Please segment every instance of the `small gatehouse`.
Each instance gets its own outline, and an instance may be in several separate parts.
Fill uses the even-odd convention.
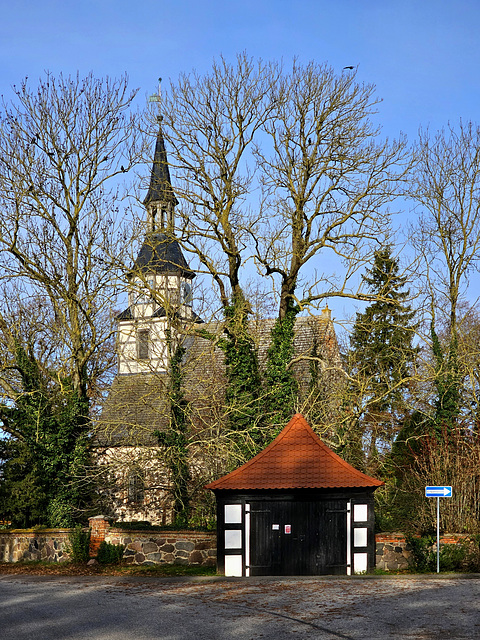
[[[217,504],[217,563],[219,572],[229,576],[353,574],[366,572],[375,566],[374,513],[374,490],[385,483],[362,473],[343,460],[323,443],[300,414],[296,414],[274,441],[255,457],[234,471],[206,486],[215,493]]]

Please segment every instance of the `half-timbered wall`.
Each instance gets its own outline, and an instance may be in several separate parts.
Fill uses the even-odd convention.
[[[218,571],[230,576],[352,574],[366,572],[375,566],[374,509],[373,491],[353,490],[349,491],[317,492],[308,491],[257,493],[223,493],[217,496],[217,507]]]

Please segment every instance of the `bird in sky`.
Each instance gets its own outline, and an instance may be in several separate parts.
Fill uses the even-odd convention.
[[[354,66],[346,66],[342,69],[346,70],[345,69],[353,70],[354,68]]]

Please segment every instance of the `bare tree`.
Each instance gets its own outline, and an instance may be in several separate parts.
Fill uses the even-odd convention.
[[[391,142],[378,140],[379,130],[372,120],[379,102],[372,85],[360,85],[353,74],[336,75],[328,66],[311,63],[304,67],[294,62],[291,73],[285,73],[279,64],[256,62],[242,54],[232,66],[222,59],[214,64],[211,74],[182,76],[163,99],[165,135],[172,152],[171,165],[182,185],[176,189],[180,199],[185,246],[195,253],[218,287],[222,306],[229,306],[230,296],[242,291],[242,266],[255,256],[264,274],[279,278],[280,318],[285,314],[286,300],[294,294],[301,271],[313,258],[326,253],[342,259],[347,273],[343,282],[334,282],[331,273],[322,274],[300,299],[304,304],[334,295],[357,298],[363,295],[348,286],[349,279],[373,253],[372,247],[389,232],[390,217],[386,205],[400,192],[411,159],[404,139]]]
[[[413,177],[411,195],[418,203],[418,223],[412,230],[412,242],[423,259],[428,279],[428,288],[432,293],[434,302],[442,309],[447,305],[451,335],[455,336],[457,328],[458,303],[468,284],[470,274],[477,269],[480,252],[480,128],[471,122],[465,123],[460,121],[458,126],[449,125],[432,136],[428,130],[420,131],[416,152],[418,161]]]
[[[263,126],[270,140],[257,144],[256,154],[265,196],[269,222],[258,239],[256,258],[267,274],[279,278],[279,319],[285,316],[289,301],[294,297],[301,306],[333,296],[369,299],[367,294],[361,295],[348,281],[372,255],[374,244],[389,234],[390,218],[386,205],[399,193],[409,164],[409,155],[404,139],[392,142],[378,140],[379,128],[371,121],[379,101],[373,85],[360,85],[353,74],[336,75],[328,66],[311,63],[304,67],[294,61],[291,72],[271,86],[275,110]],[[296,293],[299,277],[308,263],[329,256],[329,266],[339,258],[343,263],[345,278],[336,281],[331,269],[310,281],[303,294]]]
[[[25,80],[15,89],[12,103],[3,103],[0,118],[0,200],[3,212],[0,227],[0,276],[3,301],[0,328],[2,339],[0,370],[2,437],[0,444],[5,447],[3,472],[8,473],[9,483],[2,482],[5,509],[15,511],[14,495],[36,493],[29,508],[35,511],[23,520],[32,522],[38,517],[54,526],[71,524],[88,502],[89,484],[85,471],[88,458],[91,413],[102,392],[98,383],[112,366],[113,321],[110,314],[119,286],[118,276],[124,260],[126,241],[132,234],[121,211],[124,174],[142,158],[139,117],[131,111],[135,93],[128,90],[126,77],[116,80],[46,75],[35,88]],[[20,454],[25,460],[23,472],[15,462]]]
[[[232,66],[223,59],[214,64],[211,74],[182,76],[163,100],[165,135],[171,154],[171,167],[182,185],[177,190],[181,220],[180,241],[197,256],[203,272],[209,274],[217,288],[226,319],[223,328],[228,337],[233,335],[239,359],[250,306],[246,293],[246,263],[256,260],[261,275],[279,295],[279,320],[283,322],[289,305],[306,306],[333,295],[372,300],[372,296],[349,283],[364,261],[372,257],[376,242],[388,234],[390,218],[386,206],[400,190],[410,160],[405,141],[377,142],[378,131],[371,121],[378,102],[373,87],[359,85],[352,74],[337,75],[326,66],[294,64],[291,73],[286,73],[279,64],[255,62],[243,53]],[[288,413],[296,391],[289,369],[293,331],[280,327],[277,343],[273,345],[268,386],[277,388],[279,403],[289,396]],[[324,254],[343,259],[344,278],[339,283],[331,272],[317,275],[300,296],[296,290],[308,266]]]
[[[460,414],[471,409],[462,406],[462,375],[459,360],[459,305],[467,290],[470,276],[478,268],[480,255],[480,128],[470,122],[466,123],[460,121],[457,126],[450,125],[432,135],[428,130],[420,130],[417,146],[417,162],[412,182],[411,195],[418,204],[418,222],[412,230],[412,243],[423,262],[426,297],[429,303],[431,318],[431,335],[434,364],[432,376],[435,388],[434,419],[439,429],[446,423],[453,424]]]
[[[271,97],[272,86],[280,77],[277,65],[254,61],[243,54],[237,57],[236,64],[230,65],[223,59],[213,65],[211,74],[203,76],[195,74],[181,76],[178,83],[172,85],[164,101],[165,135],[171,151],[171,165],[181,182],[177,190],[181,204],[179,211],[185,246],[196,254],[205,272],[209,274],[217,285],[222,306],[229,306],[231,297],[239,302],[245,298],[240,279],[241,264],[250,256],[244,254],[248,241],[248,231],[252,229],[259,216],[245,204],[254,185],[252,168],[248,166],[249,149],[260,128],[270,116],[273,108]]]
[[[48,75],[33,89],[26,80],[14,89],[16,99],[10,104],[4,104],[0,122],[0,196],[2,207],[2,221],[0,227],[0,275],[3,280],[23,288],[26,295],[47,300],[56,325],[61,326],[64,354],[62,370],[72,376],[74,387],[81,397],[87,397],[87,366],[111,335],[111,327],[104,323],[105,309],[110,306],[117,287],[115,268],[122,259],[124,241],[122,237],[123,217],[119,215],[119,177],[139,160],[138,117],[130,112],[136,91],[128,92],[126,78],[98,80],[90,74],[85,79]]]

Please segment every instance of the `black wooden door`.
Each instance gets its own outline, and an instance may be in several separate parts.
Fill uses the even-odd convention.
[[[347,575],[347,517],[350,518],[350,512],[347,513],[347,505],[346,500],[333,500],[327,501],[323,504],[323,533],[325,554],[323,574]]]
[[[250,507],[250,575],[299,575],[346,574],[346,501],[336,501],[317,501],[313,502],[297,501],[251,502]]]

